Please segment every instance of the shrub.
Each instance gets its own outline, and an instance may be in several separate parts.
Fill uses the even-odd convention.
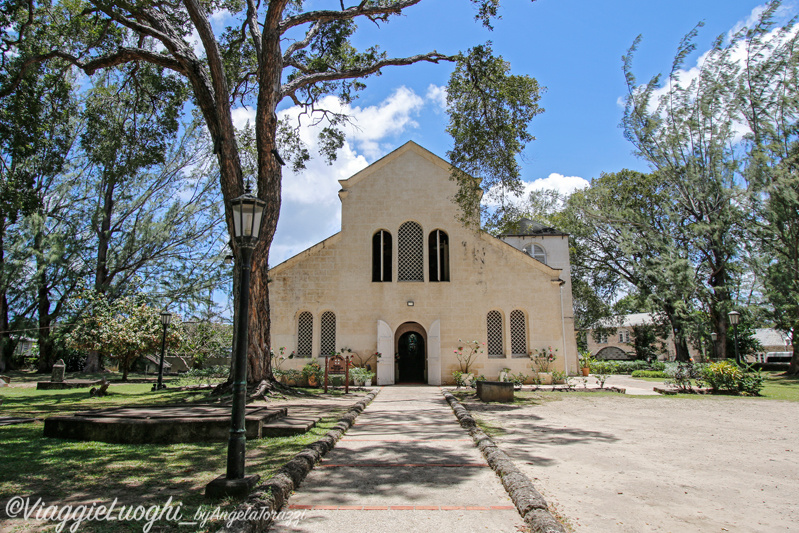
[[[661,371],[655,370],[636,370],[632,372],[631,377],[638,378],[664,378],[668,377],[666,373]]]
[[[746,371],[729,361],[724,360],[712,363],[705,366],[703,374],[704,379],[712,389],[714,393],[722,391],[731,392],[737,392],[746,395],[759,395],[763,387],[764,376],[759,372]]]
[[[743,376],[743,371],[736,365],[726,360],[712,363],[706,366],[704,370],[704,379],[714,392],[725,391],[738,391],[738,384],[741,380]]]

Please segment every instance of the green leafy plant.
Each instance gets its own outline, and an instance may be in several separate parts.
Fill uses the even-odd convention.
[[[591,364],[596,360],[589,351],[585,350],[581,350],[579,353],[579,360],[580,368],[591,368]]]
[[[323,375],[323,371],[318,362],[316,361],[311,361],[302,367],[301,374],[307,381],[311,376],[315,376],[317,384],[322,382]]]
[[[664,378],[668,377],[666,373],[662,371],[650,370],[636,370],[632,372],[631,377],[636,378]]]
[[[354,367],[350,369],[349,373],[352,378],[356,384],[363,384],[367,381],[373,379],[375,375],[375,373],[364,368]]]
[[[562,382],[565,383],[568,376],[567,376],[566,372],[560,371],[553,371],[552,373],[553,379],[553,383],[558,383]]]

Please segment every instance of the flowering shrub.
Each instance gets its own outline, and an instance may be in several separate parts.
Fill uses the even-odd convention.
[[[484,350],[478,340],[466,341],[462,341],[460,338],[458,341],[459,345],[457,349],[452,351],[455,353],[459,363],[460,371],[464,374],[468,374],[470,371],[470,367],[480,355],[484,354]]]
[[[545,349],[541,349],[530,353],[529,355],[532,360],[531,367],[541,373],[545,373],[550,372],[551,366],[557,358],[556,353],[558,351],[550,346]]]

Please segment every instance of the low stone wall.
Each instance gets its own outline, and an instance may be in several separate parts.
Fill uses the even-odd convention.
[[[512,462],[505,452],[498,448],[491,438],[480,429],[471,415],[449,391],[443,391],[444,396],[452,408],[462,427],[467,430],[493,470],[497,473],[520,514],[534,533],[567,533],[562,524],[549,512],[547,503],[543,497],[534,487],[532,483]]]

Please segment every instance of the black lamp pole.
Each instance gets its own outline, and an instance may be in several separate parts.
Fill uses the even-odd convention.
[[[734,327],[734,331],[735,353],[736,362],[740,367],[741,363],[739,354],[738,343],[737,327],[740,320],[740,313],[736,311],[730,311],[728,315],[730,322]]]
[[[258,241],[261,221],[265,202],[254,197],[247,191],[244,195],[232,200],[235,238],[240,255],[240,277],[236,342],[233,376],[233,392],[231,418],[231,428],[228,445],[227,464],[226,475],[214,480],[206,486],[206,496],[214,498],[232,497],[245,498],[261,477],[254,475],[245,477],[246,428],[245,424],[247,372],[248,316],[250,266],[253,250]]]
[[[161,352],[157,384],[154,385],[152,391],[164,389],[163,380],[163,370],[165,354],[165,345],[167,328],[171,321],[171,314],[167,311],[162,311],[160,315],[160,319],[163,326],[163,331]]]

